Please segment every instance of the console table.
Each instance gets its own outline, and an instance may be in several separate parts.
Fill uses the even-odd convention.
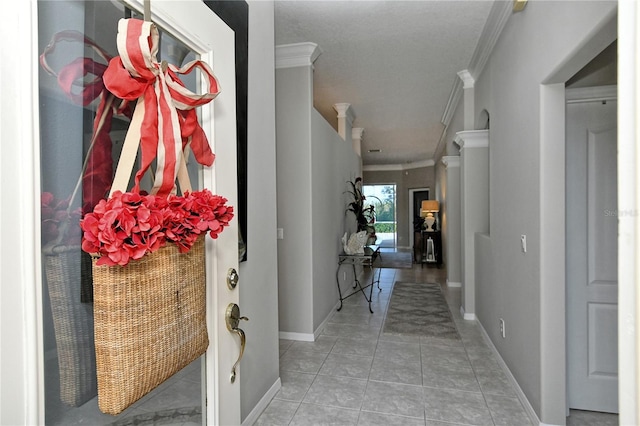
[[[368,302],[370,312],[373,313],[371,306],[373,288],[376,283],[380,291],[382,290],[379,285],[380,277],[380,268],[378,267],[376,272],[373,265],[380,256],[379,246],[375,245],[364,246],[364,253],[351,255],[343,253],[339,255],[336,273],[336,279],[340,301],[340,305],[337,311],[340,311],[343,305],[342,301],[357,293],[362,293],[365,298]],[[352,288],[355,290],[348,294],[343,296],[340,286],[340,279],[339,275],[341,267],[348,264],[352,265],[355,283]],[[360,265],[364,267],[369,267],[371,274],[371,282],[363,286],[358,277],[356,269],[356,265]],[[364,290],[370,288],[368,297]]]

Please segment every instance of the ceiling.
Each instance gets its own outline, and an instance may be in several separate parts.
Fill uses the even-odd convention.
[[[275,45],[305,42],[315,42],[323,52],[314,63],[314,106],[333,127],[337,129],[337,114],[332,105],[338,103],[349,103],[356,117],[352,126],[364,128],[362,143],[362,159],[364,165],[378,165],[411,167],[412,163],[422,164],[433,159],[444,129],[443,118],[458,72],[468,67],[494,1],[421,0],[407,1],[284,0],[275,2]],[[380,153],[369,153],[378,148]]]

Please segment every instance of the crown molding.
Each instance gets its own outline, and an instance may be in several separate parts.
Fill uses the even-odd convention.
[[[493,49],[509,18],[513,14],[512,6],[512,2],[508,1],[494,1],[486,22],[471,60],[468,69],[473,77],[477,79],[482,72],[493,50]]]
[[[444,110],[443,115],[441,119],[441,123],[444,124],[445,128],[449,125],[452,119],[458,104],[462,96],[463,90],[463,84],[460,78],[456,77],[452,88],[450,93],[449,98]]]
[[[449,130],[448,126],[445,126],[441,134],[435,149],[434,152],[433,158],[440,158],[445,151],[446,149],[446,143],[444,146],[443,143],[448,136],[448,132]]]
[[[451,167],[459,167],[460,163],[460,157],[458,156],[443,156],[441,159],[442,164],[444,164],[446,168]]]
[[[309,66],[313,68],[313,64],[323,51],[317,44],[309,42],[299,43],[280,45],[275,47],[275,69],[298,67],[305,66]]]
[[[461,152],[464,148],[489,148],[489,130],[471,130],[469,131],[461,131],[456,133],[455,141],[460,147]]]
[[[511,3],[508,1],[494,1],[486,22],[471,60],[466,70],[470,77],[475,82],[481,73],[493,50],[497,41],[505,26],[508,19],[512,15]],[[450,123],[453,115],[461,98],[463,86],[462,78],[458,72],[458,78],[456,78],[450,94],[448,102],[445,108],[441,122],[447,127]]]
[[[442,132],[435,151],[437,152],[445,138],[448,127],[452,119],[458,104],[462,96],[463,89],[473,88],[475,84],[475,80],[470,72],[466,69],[458,72],[446,106],[441,119],[441,123],[445,126]]]
[[[422,161],[403,164],[374,165],[367,165],[363,166],[363,171],[400,171],[413,169],[427,167],[431,167],[435,165],[435,161],[431,159]]]

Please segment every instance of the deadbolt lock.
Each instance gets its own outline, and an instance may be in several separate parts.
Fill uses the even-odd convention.
[[[235,289],[239,281],[239,276],[237,272],[234,268],[230,268],[228,271],[227,278],[227,284],[229,289],[231,290]]]

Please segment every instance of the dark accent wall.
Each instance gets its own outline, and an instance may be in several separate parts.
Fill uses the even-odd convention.
[[[247,249],[241,261],[246,260],[248,251],[247,218],[247,119],[248,67],[248,45],[249,7],[247,1],[231,0],[226,1],[205,1],[206,5],[218,15],[235,33],[236,77],[237,141],[238,196],[238,203],[236,210],[240,231]]]

